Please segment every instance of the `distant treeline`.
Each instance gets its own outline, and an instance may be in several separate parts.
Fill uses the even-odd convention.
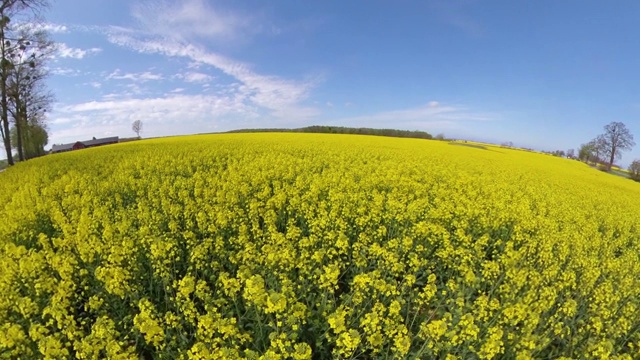
[[[311,126],[307,127],[292,129],[280,129],[276,128],[262,129],[246,129],[234,130],[227,132],[230,133],[265,132],[286,132],[309,133],[320,133],[343,134],[370,135],[393,137],[408,138],[433,139],[432,135],[423,131],[413,131],[390,129],[358,128],[331,126]]]

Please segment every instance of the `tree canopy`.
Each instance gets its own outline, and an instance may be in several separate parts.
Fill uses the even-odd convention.
[[[603,154],[607,156],[608,163],[607,164],[607,169],[610,170],[615,160],[621,158],[621,152],[631,150],[635,146],[634,137],[624,123],[620,122],[612,122],[604,127],[605,132],[601,136],[600,141],[602,142]]]
[[[53,98],[47,90],[43,80],[47,77],[46,62],[54,51],[53,42],[49,40],[47,32],[40,26],[34,25],[38,23],[37,13],[49,5],[47,0],[3,0],[0,4],[0,130],[9,166],[14,164],[12,149],[16,149],[20,160],[28,159],[27,152],[31,155],[40,153],[39,147],[44,139],[42,132],[46,133],[45,114]],[[36,139],[28,138],[35,135]]]

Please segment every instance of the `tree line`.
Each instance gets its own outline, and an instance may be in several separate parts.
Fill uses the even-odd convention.
[[[263,132],[286,132],[309,133],[351,134],[364,135],[370,135],[394,137],[409,138],[431,139],[435,138],[431,134],[423,131],[414,131],[390,129],[358,128],[333,126],[320,126],[317,125],[300,128],[292,129],[275,128],[261,129],[243,129],[230,131],[227,133]],[[436,139],[444,140],[444,134],[439,134]]]
[[[22,161],[45,154],[44,147],[48,141],[46,114],[53,102],[53,94],[46,88],[45,80],[48,75],[46,64],[52,57],[55,51],[55,46],[48,33],[41,24],[40,12],[48,6],[47,0],[1,0],[0,5],[0,129],[8,165],[13,165],[16,161],[12,150],[16,150],[17,161]]]

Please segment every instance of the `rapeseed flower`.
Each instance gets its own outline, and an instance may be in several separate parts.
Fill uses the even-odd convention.
[[[29,160],[0,174],[0,321],[0,358],[30,358],[133,359],[143,357],[193,359],[430,358],[455,359],[540,358],[633,359],[640,350],[640,189],[636,183],[595,171],[577,162],[526,152],[487,146],[490,151],[421,140],[303,134],[226,134],[146,140]]]

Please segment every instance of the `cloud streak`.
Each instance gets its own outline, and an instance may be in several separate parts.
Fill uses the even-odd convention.
[[[280,118],[294,117],[299,118],[313,117],[319,114],[319,110],[309,106],[302,105],[319,81],[319,77],[298,81],[271,75],[260,74],[252,69],[250,65],[227,57],[209,50],[204,44],[210,44],[211,40],[227,40],[240,38],[251,28],[261,27],[252,17],[243,15],[215,6],[203,0],[184,0],[180,1],[148,1],[140,2],[133,6],[132,15],[139,24],[139,29],[110,28],[108,40],[115,44],[143,53],[153,53],[171,57],[185,58],[193,64],[210,66],[231,77],[241,84],[236,90],[236,95],[249,105],[267,109],[271,115]],[[212,80],[200,72],[191,72],[184,75],[184,80],[188,82],[206,82]]]
[[[204,73],[198,72],[186,72],[188,73],[181,74],[177,74],[176,77],[182,79],[186,82],[191,83],[206,83],[211,81],[215,78],[212,76]]]
[[[247,16],[240,16],[230,11],[226,11],[213,7],[207,2],[203,0],[190,0],[176,1],[156,0],[139,2],[132,7],[132,14],[137,20],[142,30],[167,38],[183,41],[197,39],[204,39],[231,40],[237,38],[241,32],[250,27],[251,21]]]
[[[114,134],[122,135],[130,132],[130,124],[135,120],[143,120],[149,132],[155,136],[172,134],[163,130],[174,129],[181,133],[203,132],[203,129],[213,131],[219,127],[231,129],[235,119],[255,119],[258,115],[256,109],[246,105],[236,97],[232,96],[208,95],[188,95],[173,93],[163,97],[141,98],[125,98],[121,99],[109,97],[101,101],[93,101],[57,107],[51,123],[58,128],[52,135],[51,143],[60,143],[74,141],[84,137],[103,136]]]
[[[462,106],[442,105],[434,100],[425,105],[413,108],[381,112],[369,115],[341,118],[331,122],[348,126],[369,127],[388,127],[392,123],[394,128],[435,130],[439,131],[459,129],[463,128],[465,123],[489,122],[499,119],[498,114],[474,112]]]
[[[149,72],[135,73],[121,73],[121,69],[117,69],[106,77],[107,80],[111,79],[118,80],[129,80],[135,82],[143,82],[155,80],[163,80],[164,78],[162,74],[158,74]]]
[[[111,43],[142,53],[159,54],[170,57],[184,58],[196,63],[211,66],[240,82],[242,85],[238,90],[243,99],[263,108],[271,110],[272,114],[277,117],[302,116],[306,117],[318,115],[318,109],[300,105],[308,96],[310,92],[321,79],[316,78],[301,82],[286,79],[276,76],[259,74],[251,70],[250,66],[244,63],[236,61],[214,52],[208,51],[202,46],[191,43],[172,40],[155,37],[138,37],[134,31],[120,28],[111,28],[108,38]]]
[[[82,59],[86,56],[99,53],[103,50],[97,47],[86,49],[73,48],[64,43],[58,43],[57,46],[57,57],[64,58],[78,59]]]
[[[40,28],[45,31],[56,34],[57,33],[67,33],[69,30],[67,26],[65,25],[50,23],[45,23],[40,25]]]

